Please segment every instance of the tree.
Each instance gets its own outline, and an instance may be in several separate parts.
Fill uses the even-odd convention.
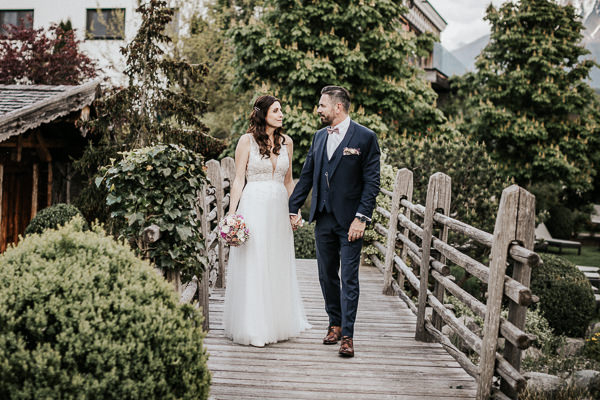
[[[595,62],[584,58],[589,53],[581,44],[583,26],[572,6],[562,7],[549,0],[523,0],[517,3],[508,2],[498,9],[489,6],[486,18],[492,25],[491,41],[476,61],[477,71],[454,81],[453,85],[462,103],[454,105],[455,117],[461,130],[470,134],[476,140],[484,142],[505,176],[513,178],[519,185],[534,189],[548,185],[560,187],[556,201],[560,204],[576,207],[588,201],[600,166],[599,105],[595,94],[586,81]]]
[[[233,64],[233,45],[231,39],[226,35],[232,10],[228,7],[216,5],[216,1],[204,3],[206,10],[194,10],[189,19],[189,30],[181,35],[175,35],[174,57],[187,60],[190,64],[199,64],[207,66],[207,72],[202,81],[195,83],[190,83],[186,89],[189,95],[206,103],[206,111],[201,119],[210,130],[212,136],[225,140],[229,139],[235,122],[247,109],[246,103],[251,102],[251,94],[243,93],[236,93],[233,88],[234,69]]]
[[[436,94],[424,79],[418,66],[408,61],[428,55],[433,45],[433,37],[428,34],[417,36],[403,30],[399,18],[407,10],[398,2],[379,0],[352,2],[333,1],[303,2],[296,0],[276,0],[265,5],[262,16],[257,20],[251,17],[248,23],[237,22],[231,30],[235,45],[236,86],[241,90],[270,91],[283,100],[286,132],[295,140],[295,168],[301,168],[301,162],[310,145],[312,135],[319,126],[314,110],[322,87],[328,84],[339,84],[349,89],[355,106],[353,117],[376,131],[381,138],[404,131],[410,134],[436,129],[446,121],[443,114],[435,108]]]
[[[190,95],[186,88],[192,84],[199,84],[206,73],[205,65],[192,65],[185,61],[169,58],[167,51],[171,42],[165,31],[174,13],[164,0],[147,0],[135,11],[141,14],[142,22],[134,39],[120,50],[126,58],[126,74],[129,84],[123,88],[114,88],[106,90],[94,105],[97,115],[87,126],[95,136],[96,144],[88,148],[76,166],[88,179],[88,185],[77,201],[79,209],[88,217],[110,221],[107,210],[103,203],[107,193],[100,193],[93,183],[99,167],[109,164],[110,159],[119,157],[119,153],[159,142],[179,144],[208,158],[218,157],[224,147],[224,143],[208,134],[208,129],[202,121],[202,115],[206,109],[206,104]]]
[[[71,29],[67,29],[68,24],[52,24],[48,29],[34,29],[22,24],[18,26],[12,25],[6,25],[7,34],[0,41],[0,56],[3,60],[0,64],[0,84],[14,84],[18,83],[56,85],[76,85],[97,75],[95,63],[79,49],[80,41],[75,38],[75,32]]]

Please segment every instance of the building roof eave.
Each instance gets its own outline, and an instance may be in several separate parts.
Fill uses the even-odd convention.
[[[96,89],[100,83],[99,79],[77,86],[20,85],[0,85],[0,93],[4,91],[17,92],[23,94],[19,97],[26,97],[28,92],[39,91],[47,92],[49,96],[0,115],[0,142],[50,122],[90,105],[94,100],[96,93]]]

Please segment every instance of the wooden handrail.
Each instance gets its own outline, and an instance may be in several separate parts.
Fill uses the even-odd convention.
[[[477,382],[477,400],[487,399],[494,389],[497,398],[514,398],[526,387],[526,381],[519,371],[521,350],[528,348],[536,338],[524,331],[526,308],[537,299],[529,288],[530,269],[541,263],[540,256],[533,251],[534,197],[514,184],[503,192],[493,235],[447,215],[450,207],[450,178],[438,172],[430,178],[425,207],[412,201],[412,174],[404,169],[397,172],[393,191],[382,188],[381,193],[391,199],[391,211],[379,205],[375,211],[389,222],[387,228],[381,223],[374,223],[374,230],[388,239],[387,243],[373,242],[374,246],[384,259],[373,253],[369,258],[384,275],[384,293],[399,296],[417,316],[416,339],[439,342]],[[488,302],[484,304],[455,283],[449,273],[446,259],[487,284],[489,289]],[[485,321],[483,339],[472,332],[443,305],[446,290]],[[446,241],[449,229],[491,249],[490,266],[473,258]],[[481,356],[479,365],[475,366],[467,356],[454,347],[440,329],[446,323],[470,348]],[[404,291],[404,278],[419,295],[418,306]],[[501,296],[508,296],[510,308],[508,319],[501,317]],[[511,278],[504,273],[509,258],[515,262],[516,271]],[[504,355],[496,353],[499,335],[506,339]],[[501,388],[492,388],[493,375],[501,377]],[[412,261],[411,265],[418,266],[418,276],[405,261],[408,257]],[[443,228],[436,238],[433,233],[434,223]],[[426,305],[433,310],[431,320],[425,316]],[[393,271],[398,271],[398,280],[391,279]],[[411,215],[417,215],[419,222],[413,222]],[[431,281],[429,277],[433,278],[433,289],[429,289]],[[410,238],[419,238],[419,245]]]

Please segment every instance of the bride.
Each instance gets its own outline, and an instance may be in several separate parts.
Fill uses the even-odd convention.
[[[242,214],[251,235],[246,243],[239,247],[231,247],[227,272],[224,319],[225,335],[237,343],[259,347],[295,336],[310,326],[306,318],[297,282],[292,228],[290,224],[288,208],[288,198],[293,191],[292,168],[293,143],[290,137],[282,133],[282,113],[280,101],[272,96],[261,96],[256,101],[251,115],[248,133],[240,137],[235,154],[236,175],[231,190],[229,214]]]

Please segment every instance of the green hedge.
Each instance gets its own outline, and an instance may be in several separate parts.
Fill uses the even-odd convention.
[[[541,254],[543,265],[532,268],[531,285],[531,291],[541,299],[538,306],[557,335],[564,334],[570,336],[583,337],[589,323],[594,316],[595,302],[591,286],[583,273],[578,270],[574,264],[563,258],[548,254]]]
[[[39,211],[29,224],[25,230],[25,234],[41,233],[48,229],[55,229],[62,225],[64,225],[70,221],[74,217],[78,215],[83,217],[80,211],[74,206],[69,204],[59,203]],[[84,228],[87,229],[87,223]]]
[[[294,231],[294,236],[295,254],[296,258],[301,259],[316,259],[316,253],[314,231],[314,224],[309,224],[305,223],[304,226]]]
[[[8,249],[0,258],[0,399],[207,399],[211,377],[206,365],[207,356],[202,344],[201,315],[191,306],[180,306],[171,287],[155,273],[149,264],[137,258],[125,244],[115,242],[97,227],[92,231],[82,231],[83,219],[77,218],[63,228],[27,236],[17,247]]]

